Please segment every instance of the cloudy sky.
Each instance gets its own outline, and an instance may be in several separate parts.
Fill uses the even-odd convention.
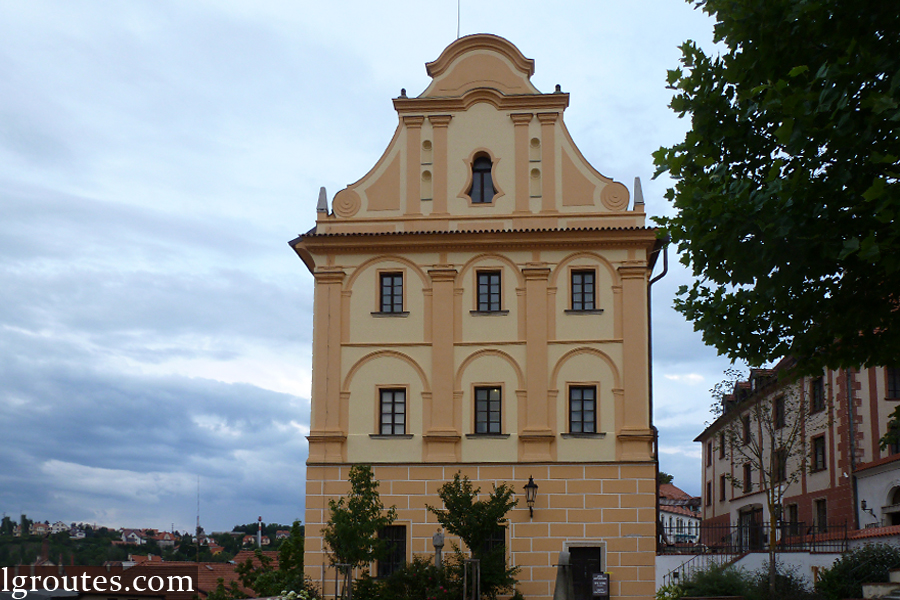
[[[388,143],[398,120],[390,102],[404,88],[417,96],[429,82],[424,66],[457,36],[457,2],[154,1],[2,0],[0,9],[0,511],[13,516],[127,526],[191,529],[196,518],[198,479],[201,519],[208,532],[257,519],[287,523],[303,515],[310,386],[312,278],[285,242],[313,226],[319,185],[331,195],[369,170]],[[666,69],[678,66],[678,44],[691,38],[710,48],[713,22],[681,0],[572,1],[551,9],[549,2],[461,0],[460,33],[490,32],[506,37],[537,63],[533,83],[544,92],[559,84],[572,96],[565,118],[576,144],[599,171],[629,185],[640,175],[649,213],[666,214],[665,179],[653,181],[651,151],[681,139],[687,125],[667,109]],[[692,441],[708,419],[709,390],[727,366],[670,307],[675,288],[690,278],[671,258],[672,272],[653,289],[655,421],[661,432],[661,464],[687,492],[700,493],[699,448]]]

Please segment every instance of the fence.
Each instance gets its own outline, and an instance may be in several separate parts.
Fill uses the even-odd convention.
[[[767,552],[769,548],[769,523],[754,522],[740,525],[720,524],[701,524],[689,532],[690,539],[686,539],[688,532],[674,528],[662,528],[658,548],[658,554],[694,555],[662,577],[664,584],[683,581],[695,572],[728,565],[738,560],[744,555],[751,552]],[[848,547],[848,524],[844,522],[809,524],[798,522],[779,522],[776,527],[775,552],[845,552]]]
[[[702,524],[690,530],[663,527],[657,551],[661,554],[726,554],[735,555],[750,552],[769,551],[769,523],[755,522],[737,525],[727,524]],[[849,529],[846,521],[823,523],[779,522],[776,527],[775,550],[781,552],[799,551],[820,552],[843,552],[847,550]]]

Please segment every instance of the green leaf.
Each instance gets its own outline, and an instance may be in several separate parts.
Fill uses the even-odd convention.
[[[809,66],[803,65],[801,66],[797,66],[791,69],[788,74],[792,78],[809,71]]]
[[[886,184],[884,178],[878,178],[873,183],[862,195],[862,196],[866,201],[871,202],[881,197],[884,193]]]
[[[844,242],[843,248],[838,257],[839,259],[843,260],[852,254],[859,250],[860,244],[858,238],[854,237]]]

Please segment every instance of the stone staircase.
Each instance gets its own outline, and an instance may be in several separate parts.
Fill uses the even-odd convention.
[[[900,600],[900,569],[893,569],[889,571],[889,582],[877,583],[869,583],[863,584],[863,599],[877,598],[883,600]]]

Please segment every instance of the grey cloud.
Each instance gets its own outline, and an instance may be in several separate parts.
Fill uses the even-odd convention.
[[[52,505],[55,494],[84,490],[72,483],[39,475],[46,464],[69,465],[68,471],[99,470],[123,471],[134,475],[161,473],[167,478],[200,475],[219,497],[215,509],[221,521],[244,522],[249,516],[233,512],[231,499],[248,509],[245,486],[252,486],[256,495],[286,494],[293,497],[280,519],[287,520],[303,512],[287,511],[303,502],[296,482],[247,471],[248,455],[286,473],[297,470],[307,455],[303,432],[286,425],[291,421],[308,426],[308,401],[244,384],[233,384],[169,376],[154,377],[93,370],[82,365],[56,362],[51,351],[50,361],[35,357],[19,357],[12,364],[4,362],[0,368],[0,380],[4,381],[0,403],[0,419],[4,424],[4,447],[0,452],[5,467],[0,478],[0,488],[7,490],[2,504],[15,511],[20,505],[68,520],[83,517],[59,515]],[[8,344],[39,351],[41,344],[29,345],[21,336],[4,336]],[[91,503],[103,503],[100,492]],[[71,346],[60,352],[77,353]],[[3,355],[9,356],[10,348],[1,348]],[[57,467],[50,474],[68,472]]]

